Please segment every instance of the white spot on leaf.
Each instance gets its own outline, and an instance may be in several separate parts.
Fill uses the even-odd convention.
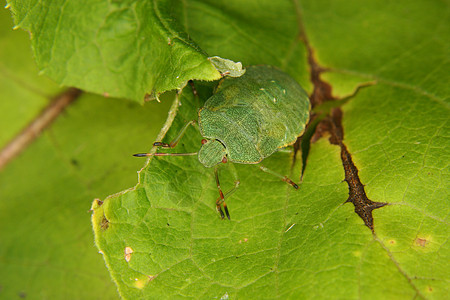
[[[124,253],[124,257],[127,262],[129,262],[131,259],[131,254],[134,252],[132,248],[130,247],[125,247]]]

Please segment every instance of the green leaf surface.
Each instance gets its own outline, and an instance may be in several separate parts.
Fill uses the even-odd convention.
[[[426,0],[381,2],[373,0],[367,1],[362,5],[358,0],[344,1],[299,1],[309,41],[314,47],[318,61],[323,65],[341,74],[349,74],[359,76],[362,80],[375,78],[406,89],[411,89],[421,93],[425,93],[437,99],[447,98],[450,92],[449,86],[444,78],[448,78],[449,60],[449,43],[445,36],[449,35],[449,21],[450,9],[448,1]]]
[[[141,172],[138,186],[93,204],[93,223],[96,241],[122,297],[131,299],[144,298],[268,298],[413,299],[445,299],[449,293],[449,205],[448,184],[449,180],[448,67],[449,3],[440,1],[401,1],[386,5],[371,0],[363,5],[356,1],[299,1],[289,2],[267,1],[187,1],[177,15],[193,40],[210,55],[218,55],[248,64],[270,64],[279,66],[312,91],[308,78],[307,54],[299,33],[303,28],[319,65],[330,69],[321,76],[332,85],[334,95],[341,97],[349,96],[362,84],[374,80],[374,85],[362,88],[343,105],[344,142],[352,156],[369,199],[390,204],[373,211],[374,234],[364,223],[347,201],[348,193],[339,148],[323,137],[311,145],[303,178],[299,191],[252,165],[227,164],[220,167],[221,187],[230,190],[234,184],[233,165],[237,172],[241,187],[227,200],[231,221],[222,221],[215,209],[215,201],[218,196],[213,170],[204,168],[195,157],[152,157]],[[187,88],[172,107],[170,116],[160,135],[164,142],[170,142],[186,122],[196,118],[196,110],[211,94],[211,88],[198,84],[199,100]],[[291,148],[263,160],[265,166],[299,181],[302,161],[299,153],[295,165]],[[191,127],[173,152],[197,152],[200,146],[201,137],[196,127]]]
[[[181,4],[175,1],[138,1],[134,0],[114,2],[99,0],[95,1],[61,0],[54,2],[31,0],[12,0],[7,2],[12,11],[17,28],[22,28],[30,32],[33,49],[39,70],[60,84],[77,87],[84,90],[114,97],[122,97],[142,102],[146,93],[156,96],[163,92],[183,87],[189,79],[212,80],[220,78],[220,74],[209,61],[205,52],[190,40],[170,13],[170,7]]]
[[[143,106],[124,101],[85,94],[74,102],[53,124],[13,161],[0,171],[0,299],[118,299],[116,289],[93,242],[89,208],[94,197],[104,197],[115,190],[119,191],[136,183],[136,170],[143,164],[130,156],[136,148],[146,148],[149,140],[153,140],[163,123],[171,100],[164,104],[150,103]],[[45,77],[37,76],[38,70],[33,60],[28,35],[22,31],[13,31],[10,13],[6,10],[0,10],[0,87],[0,145],[1,149],[24,129],[52,100],[62,89]]]

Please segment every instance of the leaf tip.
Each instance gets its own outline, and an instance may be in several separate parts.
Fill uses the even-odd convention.
[[[222,58],[218,56],[214,56],[208,58],[215,68],[219,71],[222,76],[236,77],[240,77],[241,76],[245,73],[245,69],[242,67],[242,63],[240,62],[235,62],[231,60]]]

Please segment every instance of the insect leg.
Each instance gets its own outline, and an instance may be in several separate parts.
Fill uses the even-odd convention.
[[[218,168],[216,165],[215,172],[216,183],[219,190],[219,196],[216,200],[216,205],[217,211],[221,214],[221,218],[224,219],[225,216],[221,208],[222,204],[223,206],[228,219],[230,219],[230,217],[225,200],[227,198],[231,196],[238,188],[240,184],[240,182],[238,178],[237,179],[237,174],[233,164],[231,164],[232,170],[232,172],[235,178],[234,187],[229,190],[224,194],[222,192],[220,186],[218,175]]]
[[[153,143],[153,146],[159,146],[165,148],[174,148],[178,143],[185,133],[190,124],[191,125],[195,124],[196,121],[194,120],[187,122],[182,128],[176,137],[169,143],[157,142]]]
[[[298,185],[286,176],[284,176],[271,170],[267,168],[262,165],[259,165],[260,170],[264,171],[265,172],[273,175],[279,178],[287,183],[291,185],[296,189],[300,188],[298,186]]]
[[[216,208],[217,210],[220,214],[222,219],[224,219],[225,216],[222,210],[222,204],[223,204],[225,211],[227,215],[228,219],[230,219],[229,213],[225,202],[224,201],[224,195],[221,189],[218,174],[218,169],[219,168],[215,167],[215,174],[216,184],[219,191],[219,197],[216,201]]]
[[[219,197],[216,201],[216,208],[217,210],[220,214],[222,219],[224,219],[225,216],[222,210],[222,205],[223,207],[226,215],[229,220],[230,218],[230,216],[228,211],[227,206],[225,202],[225,198],[223,193],[221,189],[218,174],[218,168],[216,165],[215,170],[215,174],[216,184],[219,191]]]
[[[221,209],[221,205],[224,204],[224,206],[228,219],[230,219],[230,218],[226,204],[223,199],[219,196],[216,200],[216,204],[218,212],[222,215],[221,216],[222,220],[224,217],[224,215]],[[240,184],[240,181],[235,181],[235,186],[229,190],[224,194],[224,198],[227,198],[231,196],[238,188]]]

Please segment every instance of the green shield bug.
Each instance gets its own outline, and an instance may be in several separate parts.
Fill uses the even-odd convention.
[[[245,74],[239,77],[226,77],[222,79],[214,95],[208,99],[198,113],[198,125],[203,138],[202,145],[198,153],[139,153],[134,156],[172,156],[197,155],[200,162],[206,167],[215,167],[215,174],[217,186],[219,190],[219,197],[216,202],[216,207],[222,218],[226,217],[222,210],[222,204],[228,218],[230,218],[223,193],[220,187],[217,169],[217,164],[229,162],[247,164],[257,164],[281,148],[292,145],[303,132],[309,120],[310,102],[306,93],[298,83],[288,75],[275,67],[261,65],[247,67]],[[174,148],[188,127],[196,121],[191,121],[184,126],[176,138],[170,143],[155,142],[153,146],[160,146],[166,148]],[[260,165],[261,170],[279,177],[297,189],[297,185],[290,179]]]

